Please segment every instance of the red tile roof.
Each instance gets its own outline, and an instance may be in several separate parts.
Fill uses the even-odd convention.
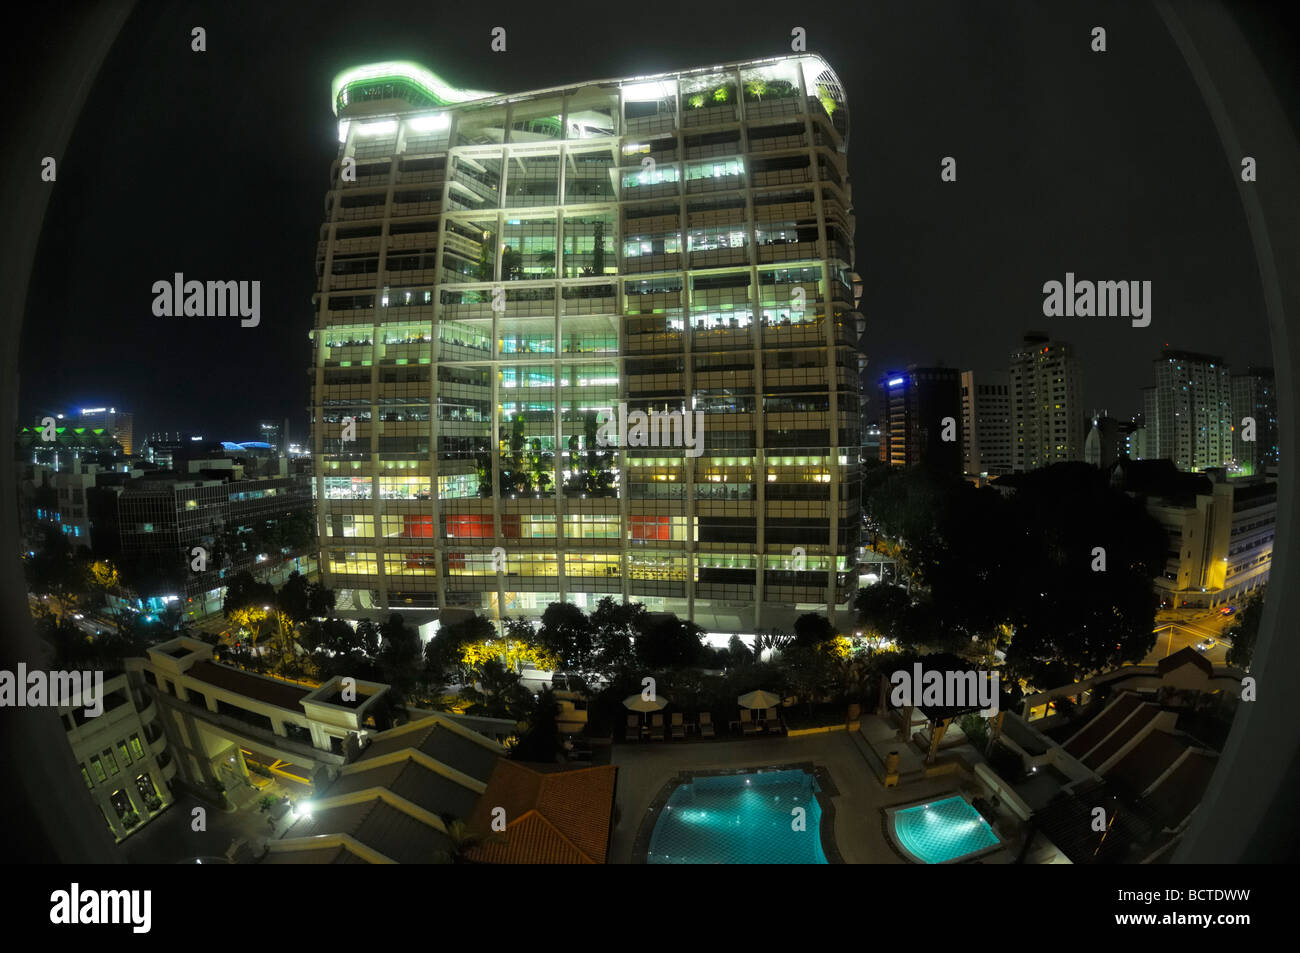
[[[605,863],[608,849],[617,770],[615,766],[593,766],[557,771],[547,766],[534,767],[502,758],[497,765],[475,812],[472,827],[480,831],[491,831],[492,808],[504,807],[507,826],[500,842],[481,845],[469,852],[475,861],[499,864],[542,864]]]

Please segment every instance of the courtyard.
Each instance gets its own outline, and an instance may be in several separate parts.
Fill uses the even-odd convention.
[[[611,762],[619,767],[616,798],[616,816],[610,863],[636,863],[635,841],[643,823],[647,820],[662,789],[679,774],[727,769],[753,768],[809,762],[826,771],[832,784],[834,845],[843,861],[850,864],[906,864],[885,835],[883,809],[956,794],[961,778],[954,774],[914,780],[893,788],[882,787],[864,755],[865,738],[855,738],[856,732],[834,731],[793,737],[768,736],[711,742],[619,744],[613,748]]]

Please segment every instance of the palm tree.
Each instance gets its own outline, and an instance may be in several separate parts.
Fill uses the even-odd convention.
[[[481,832],[473,829],[460,819],[443,817],[447,837],[451,842],[449,848],[435,853],[434,863],[469,864],[477,862],[470,856],[477,847],[495,843],[503,843],[504,839],[500,834],[492,832]]]

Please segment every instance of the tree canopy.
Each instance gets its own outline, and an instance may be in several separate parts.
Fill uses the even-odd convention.
[[[1167,535],[1140,503],[1110,486],[1105,472],[1084,464],[1062,464],[1015,476],[1006,494],[994,487],[977,488],[967,482],[918,468],[876,475],[867,501],[872,520],[899,543],[901,558],[920,587],[910,592],[878,584],[859,593],[856,604],[861,622],[908,647],[925,646],[954,651],[1005,629],[1013,633],[1006,657],[1012,666],[1057,660],[1086,672],[1142,659],[1155,643],[1152,629],[1157,603],[1151,581],[1163,568]]]

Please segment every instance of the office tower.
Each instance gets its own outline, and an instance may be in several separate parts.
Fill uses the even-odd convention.
[[[1012,465],[1014,470],[1030,470],[1056,463],[1082,460],[1083,415],[1080,409],[1081,389],[1079,360],[1070,343],[1052,341],[1045,335],[1029,331],[1012,355],[1009,375],[1010,381],[1013,450]]]
[[[1147,398],[1154,406],[1147,406],[1147,425],[1152,431],[1148,439],[1148,449],[1154,457],[1172,460],[1180,470],[1197,471],[1228,466],[1232,459],[1232,388],[1229,368],[1222,358],[1210,355],[1167,349],[1154,361],[1155,383],[1152,395]]]
[[[122,445],[123,452],[127,455],[134,454],[133,425],[133,414],[117,411],[112,407],[93,407],[79,409],[69,414],[69,425],[76,427],[102,428]]]
[[[989,474],[996,475],[1012,472],[1012,439],[1010,385],[1008,374],[976,374],[973,370],[961,373],[963,461],[965,473],[971,475]]]
[[[274,450],[283,452],[285,448],[284,431],[281,424],[272,422],[260,422],[259,427],[259,438],[261,442],[265,442]]]
[[[926,465],[956,475],[962,472],[961,418],[962,414],[961,375],[956,369],[910,365],[907,370],[888,373],[878,381],[880,416],[880,458],[892,466]]]
[[[309,571],[314,548],[308,526],[312,507],[308,478],[298,474],[245,479],[231,467],[211,469],[195,463],[190,474],[159,473],[126,482],[116,496],[117,522],[122,558],[142,561],[158,568],[151,575],[152,590],[137,593],[152,611],[167,602],[183,599],[182,609],[198,614],[220,611],[225,583],[239,571],[252,571],[260,580],[282,583],[291,571]],[[202,571],[194,563],[196,546],[206,551]]]
[[[1127,437],[1132,431],[1131,425],[1109,416],[1104,410],[1099,412],[1094,410],[1089,419],[1089,429],[1084,441],[1084,460],[1091,465],[1107,470],[1127,452]]]
[[[510,95],[456,89],[414,63],[385,63],[344,71],[333,83],[340,145],[318,247],[312,435],[324,582],[360,611],[438,606],[501,616],[536,616],[553,600],[591,608],[603,596],[637,601],[723,632],[789,624],[803,611],[846,609],[860,530],[859,418],[851,202],[846,173],[848,109],[834,72],[819,56],[796,55],[645,77],[603,80]],[[653,411],[655,443],[635,420]]]
[[[1247,373],[1231,376],[1232,402],[1232,453],[1236,463],[1236,472],[1246,475],[1262,473],[1279,463],[1278,442],[1277,400],[1272,368],[1249,366]],[[1243,420],[1248,417],[1254,420],[1254,441],[1244,440]]]

